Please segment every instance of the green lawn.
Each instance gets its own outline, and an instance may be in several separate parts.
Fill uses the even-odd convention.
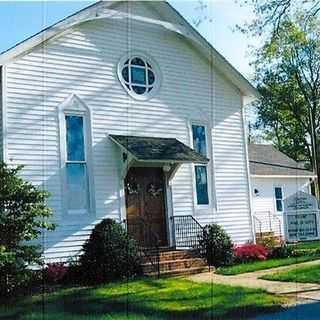
[[[285,258],[273,259],[268,259],[263,261],[259,261],[248,263],[239,264],[231,266],[218,268],[217,273],[225,275],[233,275],[267,269],[299,263],[309,261],[320,259],[320,256],[311,255],[313,256],[305,256]]]
[[[159,280],[147,279],[134,280],[129,282],[117,282],[93,288],[73,288],[61,290],[46,295],[44,299],[40,296],[29,297],[17,302],[0,306],[0,319],[15,319],[78,320],[91,319],[89,320],[151,319],[246,319],[250,316],[276,310],[281,308],[281,304],[285,302],[284,298],[277,297],[266,293],[261,290],[256,290],[212,284],[201,284],[178,278],[168,278]]]
[[[320,264],[317,264],[317,265],[301,267],[292,269],[287,271],[279,272],[274,274],[266,275],[260,278],[264,279],[278,281],[296,282],[309,283],[316,283],[320,284]]]
[[[297,250],[315,249],[319,249],[320,247],[320,241],[307,241],[305,242],[301,242],[293,244],[290,244],[290,246],[292,246]]]

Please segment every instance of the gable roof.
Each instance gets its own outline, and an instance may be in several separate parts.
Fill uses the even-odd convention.
[[[249,156],[250,174],[254,176],[260,176],[295,177],[309,177],[311,178],[315,176],[314,173],[304,168],[303,165],[297,162],[275,148],[271,145],[257,144],[249,144],[248,148]]]
[[[109,9],[121,1],[100,1],[73,14],[19,43],[13,47],[5,51],[0,54],[0,66],[6,64],[16,57],[25,53],[31,50],[42,43],[60,35],[70,29],[74,26],[84,22],[99,19],[131,19],[152,24],[156,24],[172,32],[174,32],[192,42],[195,48],[206,56],[209,62],[240,90],[242,94],[246,99],[245,103],[255,99],[259,95],[255,87],[239,72],[203,37],[188,23],[184,17],[180,14],[169,4],[165,1],[152,1],[147,4],[154,6],[157,11],[165,16],[170,16],[172,21],[177,21],[177,25],[169,22],[130,14]]]
[[[109,137],[117,144],[121,147],[126,150],[138,161],[148,162],[153,161],[162,162],[185,163],[201,163],[205,164],[209,162],[207,158],[198,153],[175,138],[164,138],[152,137],[134,136],[110,135]]]

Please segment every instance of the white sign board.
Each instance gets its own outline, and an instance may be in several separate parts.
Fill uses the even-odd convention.
[[[295,194],[291,196],[284,200],[284,211],[286,238],[289,241],[312,240],[319,239],[319,216],[318,203],[315,197],[309,194],[300,191]]]
[[[285,199],[284,200],[284,210],[285,212],[290,211],[311,210],[318,210],[318,203],[316,198],[310,194],[300,191],[296,193]]]
[[[317,216],[317,211],[312,213],[304,214],[287,214],[287,228],[288,240],[294,241],[297,240],[313,240],[318,238],[318,230],[317,223],[318,225]]]

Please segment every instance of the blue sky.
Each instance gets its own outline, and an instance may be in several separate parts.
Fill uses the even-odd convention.
[[[96,1],[75,1],[0,1],[0,53],[28,37],[38,32],[42,29],[87,6]],[[217,50],[221,53],[241,72],[250,79],[252,71],[249,65],[250,58],[247,55],[247,48],[254,43],[238,32],[232,30],[237,23],[240,24],[247,20],[252,18],[250,10],[242,7],[233,0],[211,0],[208,4],[207,12],[212,22],[207,21],[201,24],[198,29],[207,40],[211,42]],[[200,12],[197,8],[199,7],[198,1],[174,0],[169,1],[189,22],[198,16]]]

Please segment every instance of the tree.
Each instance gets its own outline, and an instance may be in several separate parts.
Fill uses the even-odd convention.
[[[311,19],[317,16],[320,12],[320,0],[240,0],[240,4],[251,6],[255,15],[255,18],[244,26],[240,26],[240,30],[258,35],[265,34],[271,31],[270,35],[273,36],[277,34],[283,21],[287,18],[295,14],[297,11],[304,12],[304,23],[307,23]]]
[[[30,241],[38,238],[42,230],[50,230],[54,229],[54,225],[47,220],[51,214],[50,209],[46,207],[45,201],[48,197],[48,193],[38,189],[30,183],[25,181],[17,175],[22,167],[12,168],[3,163],[0,163],[0,295],[5,295],[12,292],[20,286],[28,278],[28,265],[41,262],[41,252],[36,244],[31,245]]]
[[[277,34],[266,41],[263,47],[256,51],[255,73],[257,86],[261,94],[261,100],[257,102],[256,107],[258,111],[258,119],[256,126],[266,130],[266,136],[272,140],[281,150],[297,160],[307,160],[320,178],[320,162],[319,155],[320,139],[317,133],[320,129],[320,34],[319,19],[315,16],[306,20],[305,14],[297,14],[290,18],[286,17],[279,23]],[[320,180],[318,177],[318,185]]]

